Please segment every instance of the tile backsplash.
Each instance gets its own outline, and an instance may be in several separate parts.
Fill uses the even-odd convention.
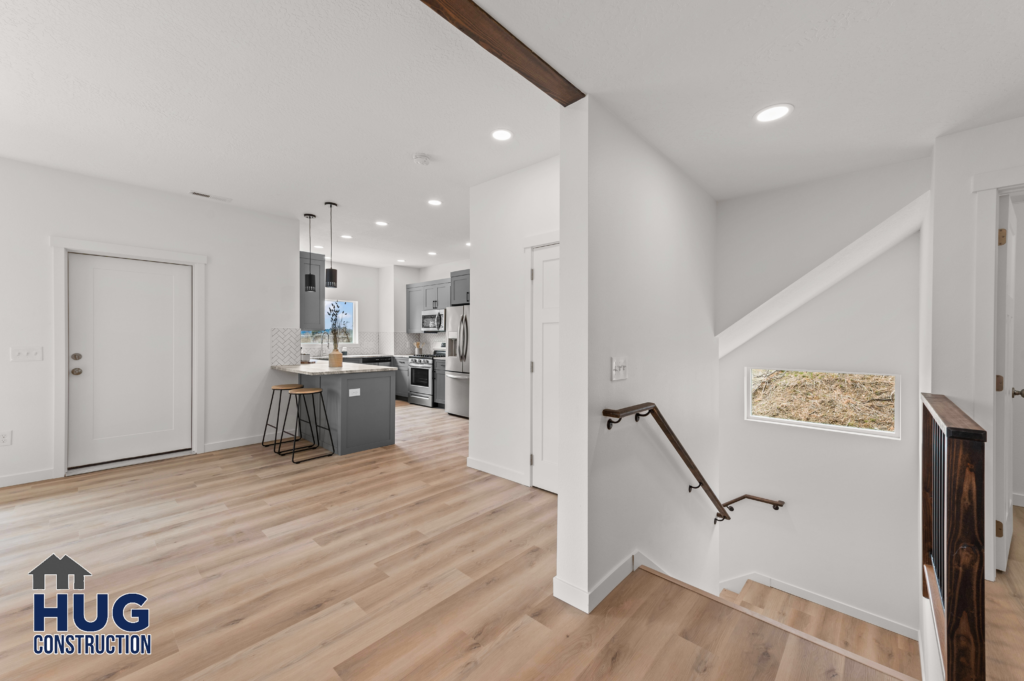
[[[274,328],[271,332],[271,348],[270,357],[272,366],[290,366],[298,364],[300,360],[299,353],[300,329]]]
[[[339,345],[339,348],[351,355],[382,354],[410,355],[415,353],[415,343],[420,341],[423,352],[429,354],[435,349],[439,349],[445,341],[444,335],[429,334],[389,333],[377,332],[360,332],[358,344]],[[326,357],[333,347],[329,332],[321,332],[301,331],[301,352],[308,354],[312,357]]]

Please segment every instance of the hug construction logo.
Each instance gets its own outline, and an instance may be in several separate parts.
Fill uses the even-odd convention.
[[[149,609],[128,607],[145,605],[147,598],[139,593],[126,593],[118,597],[110,608],[110,594],[102,593],[96,595],[95,616],[90,622],[85,614],[85,593],[73,593],[69,616],[69,599],[67,593],[57,593],[55,607],[46,607],[46,595],[38,592],[45,590],[47,575],[55,575],[57,591],[83,591],[85,578],[92,574],[67,555],[59,559],[53,554],[30,572],[33,584],[33,631],[33,651],[38,655],[149,655],[152,651],[151,635],[141,633],[149,627]],[[47,619],[56,619],[57,634],[45,634]],[[122,633],[100,633],[111,619]],[[72,620],[77,633],[69,633],[69,624]]]

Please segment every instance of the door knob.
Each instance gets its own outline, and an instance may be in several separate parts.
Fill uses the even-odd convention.
[[[71,355],[71,359],[74,360],[81,360],[83,356],[79,353],[75,353]]]
[[[1024,389],[1019,389],[1021,390],[1013,389],[1011,386],[1011,398],[1019,396],[1024,397]]]
[[[82,369],[80,368],[75,368],[71,370],[71,374],[76,376],[82,374]]]

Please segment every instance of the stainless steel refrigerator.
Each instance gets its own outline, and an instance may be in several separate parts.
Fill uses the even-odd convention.
[[[470,365],[470,306],[446,307],[446,334],[447,338],[445,372],[445,408],[447,413],[467,418],[469,417]]]

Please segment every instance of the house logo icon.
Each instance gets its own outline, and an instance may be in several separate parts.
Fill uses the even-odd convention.
[[[69,590],[69,577],[74,576],[74,590],[84,590],[84,576],[90,576],[92,574],[68,556],[58,559],[54,553],[41,563],[29,573],[33,578],[33,590],[40,590],[45,589],[47,575],[56,575],[57,590]]]

